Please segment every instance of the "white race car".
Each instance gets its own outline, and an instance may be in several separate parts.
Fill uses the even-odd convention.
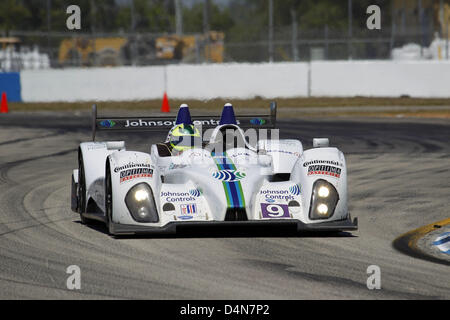
[[[92,219],[104,221],[111,235],[166,233],[176,233],[177,229],[213,226],[293,226],[299,231],[337,231],[357,229],[357,219],[351,220],[347,205],[347,172],[344,154],[336,148],[329,147],[327,138],[313,139],[313,149],[305,150],[299,140],[282,140],[275,138],[276,104],[272,103],[269,115],[235,117],[232,105],[226,104],[219,121],[202,115],[192,121],[188,106],[182,104],[176,120],[165,117],[115,118],[97,118],[97,108],[93,105],[93,142],[80,143],[78,155],[78,168],[72,171],[72,210],[79,213],[83,224]],[[149,153],[126,150],[124,141],[95,142],[96,131],[145,131],[150,132],[170,129],[166,142],[152,145]],[[272,132],[270,139],[260,137],[263,130]],[[258,131],[256,139],[251,138]]]

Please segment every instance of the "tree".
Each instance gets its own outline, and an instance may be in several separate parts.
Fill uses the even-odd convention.
[[[230,9],[228,8],[221,8],[215,4],[216,3],[211,2],[210,9],[210,16],[209,18],[210,30],[220,31],[224,32],[228,32],[232,27],[234,25],[234,21],[231,16]],[[189,8],[185,7],[183,10],[183,16],[184,28],[185,32],[190,33],[203,33],[203,3],[198,3]]]
[[[31,16],[31,12],[22,4],[17,1],[13,0],[2,0],[0,3],[0,29],[4,31],[7,35],[9,31],[16,29],[20,29],[27,28],[27,25]]]

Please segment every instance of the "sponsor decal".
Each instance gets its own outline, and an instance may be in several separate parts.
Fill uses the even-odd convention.
[[[118,172],[126,169],[130,169],[138,167],[147,168],[152,168],[153,170],[153,166],[152,165],[147,163],[148,164],[140,163],[130,163],[128,164],[123,166],[117,167],[114,170],[114,172]]]
[[[261,118],[254,118],[250,120],[250,123],[254,125],[264,125],[266,122],[266,120]]]
[[[300,157],[300,153],[298,152],[293,152],[285,150],[266,150],[267,153],[282,153],[297,156],[295,157]]]
[[[104,120],[99,123],[100,125],[101,126],[105,128],[113,128],[116,124],[117,123],[111,120]]]
[[[232,170],[226,169],[228,170],[223,170],[217,171],[213,173],[213,177],[219,180],[229,182],[234,182],[239,181],[244,178],[246,177],[246,173],[236,170]]]
[[[289,188],[290,193],[296,196],[299,196],[301,192],[301,189],[299,185],[295,185]]]
[[[184,216],[178,216],[177,218],[181,220],[188,220],[193,219],[193,216],[189,216],[188,215]]]
[[[180,169],[187,167],[187,165],[185,164],[177,164],[171,163],[169,166],[169,170],[173,170]]]
[[[288,205],[276,204],[265,203],[261,203],[261,207],[262,217],[265,218],[290,218],[289,209]]]
[[[161,192],[161,197],[165,198],[165,202],[189,202],[196,201],[196,197],[191,195],[190,192],[172,192],[166,191],[168,192]]]
[[[138,119],[134,120],[126,120],[125,127],[124,125],[125,128],[134,127],[151,127],[170,126],[175,126],[176,121],[146,121],[141,119]]]
[[[153,176],[153,169],[149,168],[132,168],[134,169],[129,169],[121,171],[120,174],[120,183],[121,183],[132,180],[138,178],[152,178]]]
[[[200,197],[202,193],[199,189],[193,189],[189,191],[189,194],[194,197]]]
[[[176,122],[177,121],[165,120],[166,121],[161,120],[157,121],[140,119],[127,119],[125,123],[124,128],[128,128],[157,127],[171,127],[175,126]],[[192,122],[196,126],[205,125],[212,126],[216,126],[220,124],[218,120],[211,119],[207,120],[197,120]],[[237,120],[237,124],[239,125],[241,121]]]
[[[192,151],[189,153],[189,157],[201,157],[208,156],[208,157],[210,156],[201,152],[196,151]]]
[[[195,204],[184,204],[180,205],[181,214],[184,215],[192,215],[197,213],[197,205]]]
[[[328,160],[311,160],[313,161],[308,161],[303,163],[303,166],[306,167],[311,165],[320,164],[325,164],[342,167],[344,165],[341,163],[336,161]]]
[[[219,125],[220,123],[220,121],[212,119],[208,119],[210,120],[197,120],[193,121],[193,123],[195,126],[206,125]],[[238,123],[239,125],[239,120]]]
[[[244,178],[246,174],[237,170],[235,165],[228,157],[227,153],[225,152],[216,157],[216,155],[214,152],[211,154],[214,158],[218,171],[212,174],[217,179],[222,180],[223,187],[227,202],[228,208],[245,208],[245,199],[242,187],[240,180]]]
[[[333,166],[327,165],[313,165],[308,167],[308,176],[313,175],[326,175],[334,177],[339,178],[341,173],[341,169]]]
[[[281,200],[288,201],[293,200],[296,198],[293,196],[298,196],[301,194],[301,190],[300,186],[296,185],[294,185],[289,188],[289,190],[262,190],[261,189],[260,194],[265,196],[265,201],[270,203],[274,203],[277,200]]]
[[[236,153],[228,156],[234,158],[242,156],[248,157],[252,156],[248,153],[244,153],[238,152],[240,153]]]
[[[299,141],[298,140],[294,140],[290,139],[291,140],[279,140],[279,144],[281,145],[288,146],[297,146],[299,145]]]

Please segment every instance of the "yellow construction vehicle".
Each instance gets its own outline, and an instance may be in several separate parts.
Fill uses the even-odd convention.
[[[147,65],[171,62],[199,62],[206,61],[218,63],[223,62],[224,44],[224,33],[212,31],[207,35],[165,35],[156,37],[145,35],[138,35],[134,37],[127,38],[123,37],[99,38],[78,37],[69,39],[65,39],[61,42],[59,50],[59,64],[63,66],[117,66],[134,64],[143,65]]]
[[[121,48],[127,43],[127,39],[123,38],[98,38],[92,39],[85,37],[80,38],[64,39],[60,44],[58,60],[61,65],[86,66],[116,66],[124,64],[121,59]]]

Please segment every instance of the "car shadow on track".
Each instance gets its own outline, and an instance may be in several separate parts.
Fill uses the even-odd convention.
[[[213,227],[185,227],[177,229],[177,234],[143,234],[127,235],[111,236],[111,238],[120,239],[171,239],[180,238],[180,239],[199,238],[281,238],[352,238],[357,236],[349,232],[340,231],[327,232],[323,231],[319,232],[310,232],[304,231],[298,232],[296,228],[288,227],[252,227],[248,226],[224,227],[215,226]],[[104,234],[109,235],[106,226],[100,222],[93,221],[86,226]],[[73,221],[76,223],[82,223],[79,221]]]

